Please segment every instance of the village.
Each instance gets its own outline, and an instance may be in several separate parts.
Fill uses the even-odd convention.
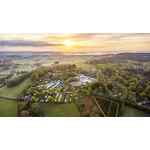
[[[97,80],[89,76],[83,74],[79,74],[72,76],[74,77],[69,77],[69,79],[67,79],[67,81],[61,78],[63,75],[60,71],[56,71],[58,72],[52,73],[48,72],[48,74],[41,78],[37,83],[33,84],[32,85],[29,89],[27,89],[25,94],[24,97],[20,98],[20,99],[24,101],[46,103],[70,103],[72,102],[74,98],[73,94],[72,89],[78,88],[85,85],[92,83],[95,83]]]
[[[54,65],[47,67],[38,68],[37,70],[33,71],[31,76],[32,82],[32,84],[26,89],[23,92],[17,99],[19,100],[18,103],[25,106],[21,109],[18,115],[24,116],[28,115],[30,110],[28,109],[30,105],[37,104],[39,108],[43,104],[47,105],[50,104],[54,104],[58,106],[61,104],[70,104],[75,106],[78,101],[78,95],[76,95],[75,91],[89,84],[96,83],[97,81],[95,78],[91,77],[80,72],[76,66],[77,65],[67,64],[60,65],[58,64],[54,64]],[[26,107],[28,104],[28,108]]]

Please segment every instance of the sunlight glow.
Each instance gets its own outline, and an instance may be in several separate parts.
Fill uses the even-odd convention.
[[[68,40],[66,40],[63,42],[64,46],[69,47],[71,47],[75,45],[74,41]]]

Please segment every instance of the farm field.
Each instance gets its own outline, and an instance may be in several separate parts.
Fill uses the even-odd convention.
[[[43,110],[46,117],[67,117],[65,116],[70,117],[79,117],[80,115],[80,114],[75,104],[73,103],[69,104],[43,104]]]

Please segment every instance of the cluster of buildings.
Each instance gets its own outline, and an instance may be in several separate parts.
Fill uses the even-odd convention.
[[[64,82],[60,80],[49,80],[48,82],[48,80],[43,82],[41,80],[40,84],[37,86],[37,90],[39,88],[43,90],[43,91],[47,91],[50,93],[44,92],[47,93],[44,97],[42,95],[41,98],[37,101],[44,103],[50,102],[59,103],[67,103],[72,102],[71,94],[72,95],[69,91],[65,91],[57,92],[59,91],[54,89],[60,89],[64,88]],[[72,80],[68,83],[73,87],[77,87],[85,85],[88,83],[92,83],[98,81],[95,79],[90,77],[83,74],[80,74],[72,78]],[[24,97],[24,101],[32,101],[32,96],[29,94]],[[52,90],[51,92],[48,90]]]

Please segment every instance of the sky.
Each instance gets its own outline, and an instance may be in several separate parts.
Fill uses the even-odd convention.
[[[28,51],[38,51],[42,52],[47,51],[69,53],[69,52],[74,53],[78,52],[97,53],[110,53],[131,52],[150,52],[150,33],[100,33],[102,34],[94,33],[83,33],[81,34],[0,34],[0,51],[17,51],[21,52]]]

